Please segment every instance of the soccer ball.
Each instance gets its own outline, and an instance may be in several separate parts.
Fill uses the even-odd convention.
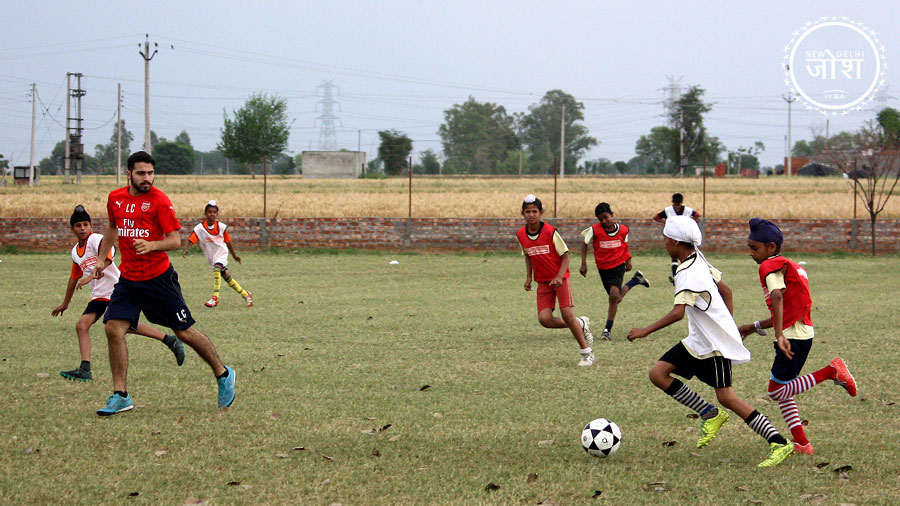
[[[615,423],[604,418],[598,418],[587,424],[582,431],[581,442],[586,452],[595,457],[605,458],[615,454],[619,448],[622,437],[621,430]]]

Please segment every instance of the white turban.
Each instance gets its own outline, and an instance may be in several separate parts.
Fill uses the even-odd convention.
[[[692,217],[678,215],[666,219],[664,230],[664,236],[680,242],[690,243],[696,248],[700,246],[702,242],[702,234],[696,221]]]

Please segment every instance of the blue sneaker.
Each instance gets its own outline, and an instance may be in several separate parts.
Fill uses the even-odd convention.
[[[235,396],[235,388],[234,390],[236,372],[231,367],[225,366],[228,376],[223,378],[217,378],[218,390],[218,408],[228,407],[233,403]]]
[[[103,408],[96,411],[99,416],[109,416],[133,409],[133,404],[130,395],[126,395],[126,397],[122,397],[117,394],[113,394],[108,398],[107,405]]]

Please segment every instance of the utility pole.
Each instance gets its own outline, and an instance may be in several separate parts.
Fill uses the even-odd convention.
[[[152,54],[150,53],[149,34],[145,34],[145,42],[143,45],[143,51],[138,51],[145,63],[144,93],[145,109],[145,142],[144,149],[147,153],[151,153],[150,115],[149,76],[150,62],[157,53],[158,44],[154,42],[154,49]]]
[[[117,164],[116,171],[116,180],[117,188],[120,184],[121,166],[121,105],[122,101],[121,88],[121,83],[118,83],[117,118],[117,140],[116,163]]]
[[[67,73],[67,107],[64,168],[64,183],[69,183],[73,159],[77,176],[77,183],[81,183],[81,172],[83,161],[82,124],[81,109],[81,98],[86,94],[85,90],[81,89],[81,73]],[[72,96],[76,99],[76,117],[72,118],[71,101]],[[73,90],[71,86],[71,76],[75,76],[77,80],[77,88]],[[76,120],[75,133],[72,133],[71,120]]]
[[[792,155],[791,132],[791,117],[792,103],[797,99],[790,91],[787,96],[783,96],[783,99],[788,103],[788,119],[787,142],[788,146],[787,153],[787,158],[785,172],[787,176],[792,176]]]
[[[65,141],[64,164],[64,178],[63,183],[68,185],[70,176],[71,152],[70,134],[71,88],[71,73],[67,73],[67,86],[66,99],[67,113],[65,129]]]
[[[561,124],[561,129],[560,152],[560,178],[564,178],[565,174],[565,117],[566,109],[565,104],[562,105]]]
[[[34,163],[35,141],[36,104],[36,83],[32,83],[32,116],[31,135],[30,154],[29,187],[33,186],[34,182],[34,174],[35,168]]]
[[[679,129],[679,172],[681,177],[685,176],[684,175],[684,169],[685,165],[683,140],[684,136],[684,131],[683,108],[680,112]]]
[[[364,169],[362,168],[362,164],[359,157],[361,148],[361,129],[358,129],[358,145],[356,157],[357,166],[360,167],[360,174],[364,174]]]

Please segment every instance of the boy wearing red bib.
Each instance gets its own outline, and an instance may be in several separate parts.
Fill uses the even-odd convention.
[[[631,288],[637,285],[651,286],[640,271],[636,271],[633,277],[623,286],[624,273],[632,269],[628,240],[629,230],[627,226],[616,222],[609,204],[602,202],[595,207],[595,214],[599,222],[581,232],[584,239],[581,246],[582,263],[579,272],[586,277],[587,271],[587,245],[592,244],[595,261],[603,286],[609,296],[608,317],[601,337],[606,340],[611,340],[611,332],[618,305]]]
[[[522,248],[525,260],[526,272],[525,291],[531,291],[532,279],[538,283],[537,296],[538,320],[545,328],[569,328],[579,345],[581,352],[580,366],[591,366],[595,360],[591,347],[593,341],[588,317],[575,317],[568,265],[569,261],[568,249],[564,241],[553,226],[541,221],[543,209],[541,201],[533,195],[527,195],[522,204],[522,214],[527,224],[517,231],[516,236]],[[552,316],[558,299],[562,318]]]
[[[783,235],[779,228],[768,220],[753,218],[750,222],[750,231],[748,242],[751,256],[759,265],[759,278],[771,317],[765,320],[743,325],[739,329],[743,337],[762,329],[774,327],[776,340],[774,361],[771,370],[768,395],[778,403],[785,421],[792,432],[795,450],[799,453],[813,455],[813,448],[805,434],[794,396],[805,391],[826,380],[832,380],[837,384],[844,387],[851,396],[857,396],[857,386],[844,361],[839,357],[834,359],[824,368],[803,376],[799,376],[812,346],[814,334],[810,311],[812,305],[807,273],[800,265],[780,255]]]

